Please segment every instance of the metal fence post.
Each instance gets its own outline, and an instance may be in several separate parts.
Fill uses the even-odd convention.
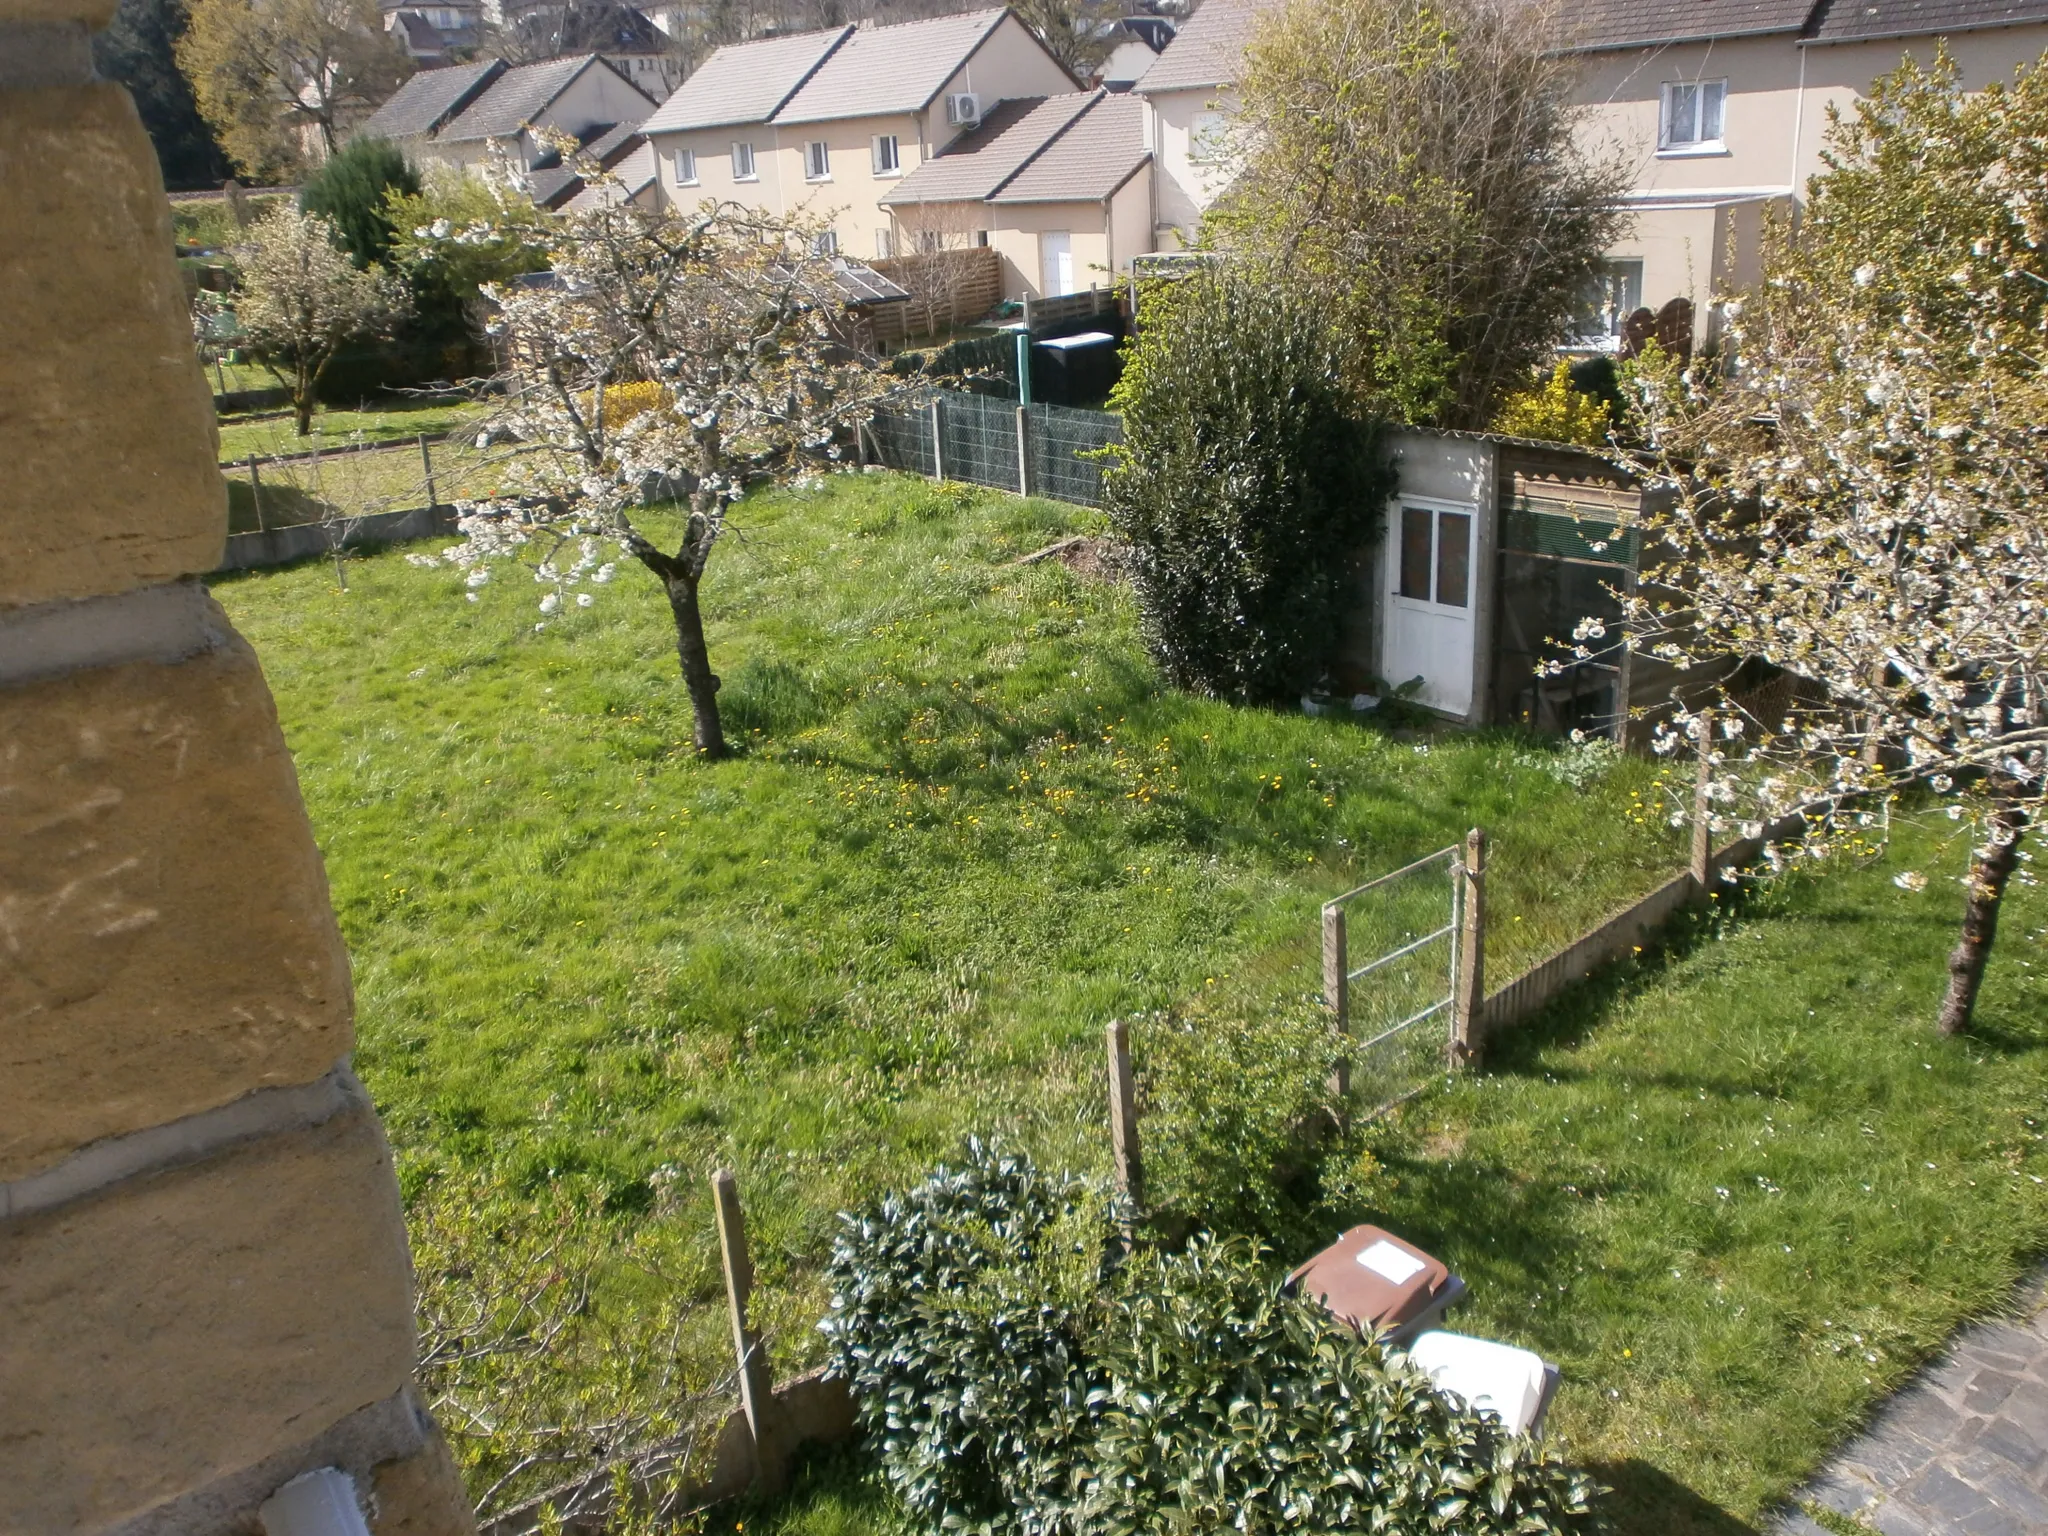
[[[1713,713],[1710,708],[1699,712],[1697,719],[1697,752],[1690,870],[1696,887],[1695,897],[1704,902],[1711,891],[1711,770]]]
[[[1347,1037],[1349,1033],[1348,990],[1348,952],[1345,914],[1341,906],[1331,902],[1322,908],[1323,1000],[1332,1013],[1336,1031],[1340,1037]],[[1350,1086],[1349,1042],[1347,1038],[1332,1073],[1330,1086],[1333,1094],[1340,1099],[1348,1094]]]
[[[772,1385],[764,1351],[747,1318],[753,1276],[734,1173],[721,1169],[713,1175],[712,1182],[742,1406],[753,1444],[756,1488],[765,1494],[780,1487],[783,1467],[772,1443]]]
[[[1460,874],[1460,925],[1454,981],[1451,1054],[1453,1066],[1476,1065],[1483,1048],[1483,1035],[1486,835],[1481,828],[1468,831]]]
[[[422,460],[428,511],[434,510],[439,504],[435,483],[428,438],[423,432],[417,439]]]
[[[248,460],[251,479],[252,501],[257,523],[257,531],[261,532],[266,531],[262,505],[260,479],[257,454],[252,453]]]
[[[1143,1175],[1138,1137],[1135,1085],[1131,1062],[1127,1024],[1119,1018],[1106,1026],[1110,1096],[1110,1122],[1116,1185],[1135,1207],[1142,1205]]]
[[[930,404],[929,415],[933,445],[934,479],[941,481],[946,479],[942,432],[942,402],[935,397]]]

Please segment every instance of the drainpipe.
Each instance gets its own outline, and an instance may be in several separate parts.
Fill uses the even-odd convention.
[[[258,1516],[266,1536],[370,1536],[355,1495],[353,1481],[338,1468],[328,1467],[306,1473],[285,1484],[260,1507]]]
[[[1797,203],[1802,186],[1799,170],[1799,157],[1803,132],[1803,116],[1805,101],[1805,82],[1807,58],[1807,49],[1802,43],[1798,48],[1799,63],[1797,93],[1795,104],[1795,118],[1790,165],[1788,171],[1787,184],[1792,190],[1793,200]]]

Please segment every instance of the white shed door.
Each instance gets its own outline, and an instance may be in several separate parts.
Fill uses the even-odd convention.
[[[1470,713],[1475,656],[1474,605],[1477,522],[1474,507],[1404,498],[1395,503],[1389,520],[1384,568],[1388,574],[1382,672],[1390,688],[1421,676],[1419,703],[1459,717]]]
[[[1041,270],[1043,295],[1047,297],[1058,297],[1073,292],[1073,264],[1070,232],[1045,232],[1040,235]]]

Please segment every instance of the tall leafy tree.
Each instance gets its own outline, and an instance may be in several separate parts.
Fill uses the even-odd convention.
[[[1494,0],[1294,0],[1263,18],[1239,81],[1242,108],[1207,151],[1240,167],[1231,191],[1211,210],[1205,236],[1274,280],[1304,285],[1326,304],[1345,341],[1345,381],[1362,404],[1412,422],[1475,429],[1487,427],[1504,392],[1522,386],[1562,337],[1603,252],[1623,228],[1621,162],[1589,160],[1576,146],[1571,60],[1545,45],[1555,36],[1540,5],[1506,5]]]
[[[403,49],[384,29],[373,0],[191,0],[190,24],[176,46],[177,63],[191,83],[199,108],[243,173],[260,178],[290,173],[306,159],[306,139],[317,139],[322,155],[335,151],[347,126],[385,99],[412,69]]]
[[[1945,54],[1928,70],[1908,62],[1829,128],[1825,170],[1811,182],[1803,218],[1768,231],[1761,286],[1729,313],[1733,371],[1639,378],[1635,406],[1652,450],[1636,466],[1672,494],[1652,531],[1674,554],[1661,582],[1629,604],[1630,644],[1688,668],[1750,657],[1792,675],[1790,698],[1767,709],[1724,696],[1714,748],[1716,801],[1741,821],[1807,808],[1822,850],[1876,798],[1925,786],[1977,832],[1961,927],[1937,1027],[1954,1034],[1970,1024],[2009,880],[2026,877],[2025,832],[2041,819],[2048,764],[2048,58],[2012,83],[1967,95]],[[1700,716],[1681,712],[1663,744],[1705,734]]]
[[[383,263],[397,233],[389,199],[418,197],[422,189],[419,175],[397,146],[382,138],[357,137],[326,160],[301,188],[299,203],[304,211],[321,216],[332,224],[341,245],[360,268]]]
[[[227,173],[227,158],[199,110],[190,84],[174,63],[174,49],[187,24],[184,0],[121,0],[110,25],[92,38],[95,69],[102,76],[127,86],[156,150],[165,184],[175,190],[215,186]]]

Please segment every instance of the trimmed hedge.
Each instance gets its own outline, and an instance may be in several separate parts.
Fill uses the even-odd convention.
[[[939,1168],[918,1187],[844,1221],[829,1267],[835,1295],[824,1323],[836,1373],[848,1379],[884,1478],[913,1516],[947,1530],[1002,1536],[1183,1536],[1196,1531],[1540,1536],[1591,1531],[1594,1484],[1550,1451],[1435,1393],[1420,1372],[1339,1324],[1322,1307],[1282,1294],[1253,1244],[1200,1237],[1180,1253],[1140,1248],[1125,1257],[1117,1207],[1096,1187],[1067,1175],[1043,1176],[1026,1156],[973,1143],[962,1168]]]

